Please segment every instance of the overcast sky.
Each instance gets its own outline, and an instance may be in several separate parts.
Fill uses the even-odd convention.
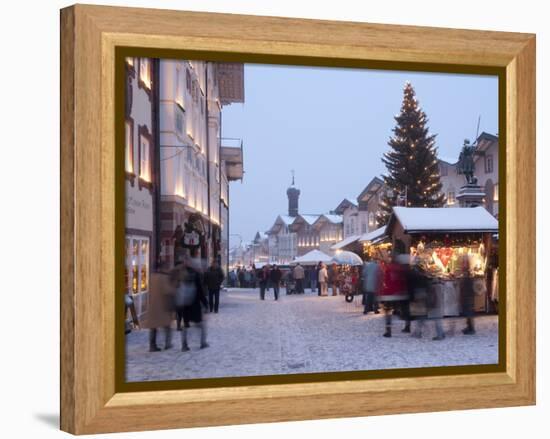
[[[230,246],[251,240],[256,232],[268,230],[278,214],[287,214],[286,190],[291,183],[291,169],[296,171],[296,186],[301,190],[299,213],[328,213],[345,197],[356,197],[373,176],[379,176],[385,169],[380,159],[388,147],[387,142],[395,123],[393,117],[400,109],[405,81],[409,80],[415,89],[417,100],[427,115],[430,132],[435,134],[440,158],[457,158],[465,138],[474,140],[479,115],[481,116],[480,131],[498,134],[498,78],[494,76],[418,73],[355,69],[282,66],[247,64],[245,68],[245,103],[227,106],[223,108],[222,137],[243,138],[245,176],[243,182],[230,183]]]

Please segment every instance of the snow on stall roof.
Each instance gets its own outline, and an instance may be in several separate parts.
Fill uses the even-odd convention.
[[[454,232],[469,232],[473,231],[484,232],[498,232],[498,221],[482,206],[471,208],[425,208],[393,207],[393,214],[403,227],[406,233],[410,233],[427,231]]]
[[[330,256],[319,250],[315,249],[297,258],[290,262],[290,265],[295,265],[299,263],[303,265],[314,265],[320,262],[329,262],[333,259]]]
[[[371,242],[383,236],[384,236],[386,230],[386,226],[383,226],[379,228],[367,233],[363,234],[359,237],[359,241],[362,242]]]
[[[360,237],[360,235],[352,235],[336,243],[329,248],[332,250],[336,250],[341,249],[352,243],[357,241]]]

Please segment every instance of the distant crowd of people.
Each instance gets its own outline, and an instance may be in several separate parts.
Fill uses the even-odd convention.
[[[443,302],[441,290],[441,281],[425,268],[420,260],[405,254],[396,254],[389,259],[366,257],[363,266],[345,266],[320,262],[314,266],[303,266],[298,264],[293,267],[282,269],[275,264],[266,264],[257,269],[254,265],[248,268],[240,267],[230,272],[228,282],[229,287],[250,288],[259,288],[260,300],[265,300],[266,293],[273,289],[274,301],[279,299],[281,285],[286,286],[286,294],[304,294],[306,287],[319,296],[344,295],[351,301],[356,295],[362,298],[363,314],[384,312],[385,324],[384,337],[392,337],[393,316],[397,315],[405,322],[402,332],[420,338],[427,321],[433,322],[435,333],[434,340],[442,340],[446,337],[442,326],[443,310]],[[474,298],[473,275],[466,255],[461,262],[460,295],[462,314],[466,320],[466,327],[462,330],[465,335],[475,334],[474,319]],[[413,332],[411,329],[411,321],[417,322]]]

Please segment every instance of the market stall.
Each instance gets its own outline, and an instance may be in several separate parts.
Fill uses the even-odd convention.
[[[432,278],[436,280],[437,295],[440,299],[443,312],[445,316],[455,316],[461,314],[460,282],[464,274],[464,265],[468,266],[468,271],[474,279],[474,311],[488,312],[490,295],[487,286],[487,273],[488,257],[491,253],[492,237],[498,230],[498,221],[484,207],[466,208],[417,208],[395,207],[387,227],[386,232],[390,239],[393,249],[399,253],[410,253],[411,259],[422,265]]]
[[[385,261],[389,260],[391,256],[391,249],[392,245],[386,233],[386,226],[384,226],[364,234],[360,236],[358,241],[362,246],[362,252],[364,260],[367,257]]]

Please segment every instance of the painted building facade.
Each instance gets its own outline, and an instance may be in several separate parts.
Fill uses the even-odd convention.
[[[147,312],[148,296],[150,285],[150,276],[155,264],[157,243],[154,231],[156,226],[155,212],[158,187],[158,175],[156,171],[158,156],[158,149],[155,142],[156,128],[155,83],[157,79],[154,74],[156,61],[145,58],[127,58],[125,63],[126,77],[125,121],[125,283],[126,291],[132,296],[138,316],[142,316]]]
[[[478,184],[485,193],[484,204],[486,208],[493,216],[498,217],[499,183],[498,165],[499,161],[499,146],[498,137],[484,132],[478,136],[475,142],[476,150],[474,157],[475,169],[474,173],[478,181]],[[460,188],[466,184],[465,176],[458,173],[458,159],[447,159],[439,158],[439,164],[440,178],[442,185],[442,191],[445,195],[447,200],[446,207],[459,207],[456,197]]]
[[[242,178],[242,143],[238,148],[222,146],[221,126],[222,108],[234,102],[244,102],[244,66],[240,64],[224,64],[199,61],[159,60],[159,103],[161,195],[160,216],[161,257],[172,266],[179,259],[178,246],[178,232],[185,228],[185,224],[192,221],[201,235],[200,244],[196,255],[208,262],[214,258],[226,266],[228,254],[229,214],[229,182],[233,179]],[[240,168],[240,174],[236,173],[235,168]]]

